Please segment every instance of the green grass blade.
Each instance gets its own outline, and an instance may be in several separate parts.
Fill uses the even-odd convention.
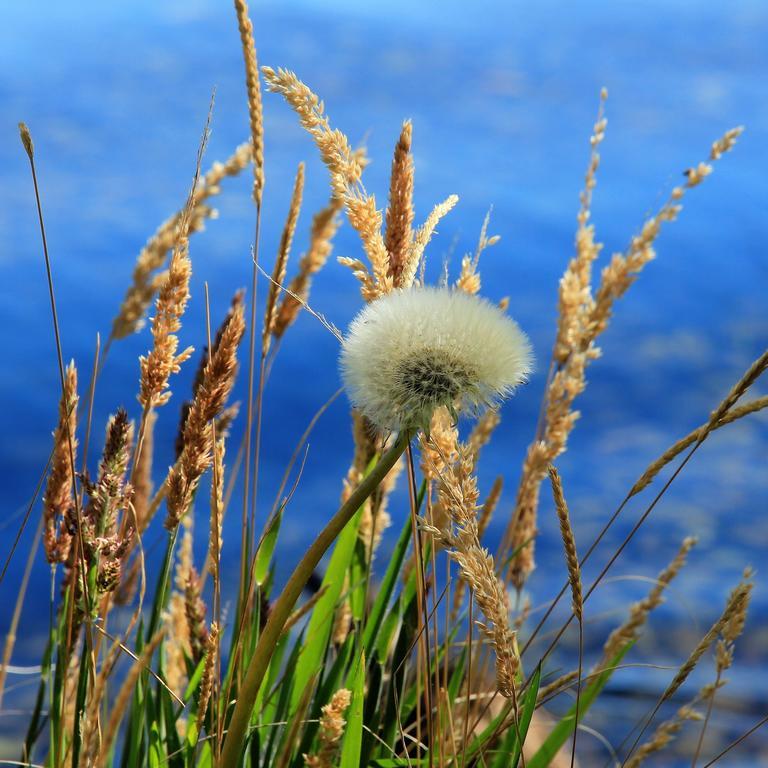
[[[360,768],[360,761],[362,744],[365,683],[365,657],[362,653],[356,665],[351,685],[348,680],[348,686],[352,692],[352,700],[346,716],[347,723],[341,753],[340,768]]]
[[[343,529],[336,542],[322,585],[326,590],[313,609],[305,635],[305,644],[295,670],[290,712],[295,712],[305,688],[325,658],[333,623],[334,614],[344,586],[345,577],[353,556],[357,540],[360,517],[359,509],[348,525]]]
[[[263,585],[267,577],[280,530],[284,507],[282,504],[277,513],[272,517],[256,554],[254,568],[254,576],[255,584],[259,586]]]

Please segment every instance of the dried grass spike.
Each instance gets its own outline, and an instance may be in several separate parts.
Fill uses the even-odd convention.
[[[77,373],[73,360],[65,370],[65,385],[59,405],[59,417],[57,426],[53,434],[54,447],[51,462],[51,468],[43,498],[44,531],[43,538],[47,558],[50,563],[65,562],[68,558],[71,541],[68,519],[71,515],[74,504],[71,448],[74,455],[77,445],[76,434],[78,397],[77,392]]]
[[[266,355],[269,348],[270,340],[275,328],[277,319],[277,301],[279,292],[285,280],[287,264],[301,206],[304,183],[304,162],[299,164],[295,180],[288,215],[282,232],[281,238],[267,297],[262,340],[262,354]]]
[[[247,0],[234,0],[237,17],[245,68],[245,72],[254,166],[254,180],[253,195],[257,208],[261,207],[264,183],[264,143],[263,114],[258,65],[252,23],[249,17]]]
[[[392,278],[395,287],[406,287],[401,281],[409,247],[412,240],[412,225],[414,217],[413,200],[414,171],[413,158],[411,153],[412,125],[411,121],[405,121],[395,148],[390,179],[389,206],[386,211],[386,223],[385,244],[389,259],[388,273]]]

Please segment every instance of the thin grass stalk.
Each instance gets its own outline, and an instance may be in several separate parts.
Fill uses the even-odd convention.
[[[272,607],[269,618],[260,637],[254,653],[249,662],[232,715],[219,762],[220,768],[236,765],[240,757],[254,703],[279,637],[297,599],[323,555],[363,503],[374,491],[408,446],[412,434],[407,431],[400,434],[369,474],[359,485],[321,532],[296,567],[278,599]]]
[[[10,663],[17,636],[18,627],[32,568],[40,541],[42,537],[43,523],[43,518],[41,517],[31,546],[19,588],[11,621],[7,634],[0,670],[0,711],[2,707],[5,682],[8,667]]]
[[[24,123],[19,123],[20,138],[29,160],[40,229],[50,301],[58,367],[62,396],[66,397],[66,386],[62,347],[51,264],[48,247],[34,157],[34,147],[30,131]],[[75,562],[80,564],[84,600],[89,604],[89,594],[86,576],[85,558],[82,546],[82,513],[77,486],[74,450],[74,439],[67,419],[65,423],[67,432],[67,440],[74,495],[74,502],[77,524],[77,534],[75,544]],[[77,567],[73,567],[70,589],[73,604],[77,580]],[[92,651],[93,643],[90,625],[86,623],[85,635],[88,648]],[[84,656],[88,661],[88,672],[93,679],[95,665],[95,661],[91,654]],[[71,619],[67,631],[68,638],[67,649],[64,655],[68,659],[71,646]]]
[[[586,600],[661,498],[711,432],[744,416],[762,409],[768,406],[768,397],[762,397],[738,408],[733,408],[721,415],[716,422],[710,421],[696,429],[669,449],[658,459],[652,463],[646,471],[630,490],[606,523],[581,559],[582,566],[587,561],[618,518],[632,497],[645,488],[664,466],[678,456],[687,448],[691,448],[681,464],[673,473],[628,535],[619,550],[605,567],[602,573],[583,599]],[[566,582],[548,608],[529,637],[521,650],[521,656],[525,654],[568,589],[570,582]],[[753,363],[741,379],[740,383],[748,378],[755,367],[765,356],[765,354]],[[567,626],[561,630],[554,642],[558,641]],[[651,477],[645,481],[650,473]]]
[[[97,331],[92,371],[89,386],[88,398],[86,408],[87,413],[85,434],[82,453],[82,474],[86,472],[87,467],[88,453],[92,423],[93,409],[96,383],[98,376],[100,352],[101,344],[100,339],[100,335]]]
[[[670,699],[685,681],[698,663],[703,655],[736,614],[743,610],[745,602],[748,601],[751,586],[748,582],[744,581],[732,592],[724,610],[721,615],[699,642],[660,697],[651,713],[646,719],[638,735],[629,750],[624,762],[629,761],[648,727],[664,702]]]
[[[410,512],[417,580],[417,611],[419,616],[418,631],[420,655],[424,670],[424,690],[427,721],[427,735],[430,746],[428,754],[430,768],[433,764],[433,755],[434,739],[432,715],[431,662],[429,627],[429,616],[427,600],[426,579],[421,533],[419,529],[417,518],[417,491],[415,483],[415,472],[412,451],[409,443],[406,448],[409,484]],[[417,722],[420,726],[421,718],[417,716]],[[417,736],[419,743],[421,743],[421,737]]]
[[[134,688],[139,677],[149,666],[152,658],[164,635],[164,630],[161,629],[152,635],[138,660],[132,667],[125,679],[118,693],[106,728],[104,732],[104,740],[101,746],[95,768],[104,768],[108,765],[112,744],[117,734],[122,717],[132,696]]]

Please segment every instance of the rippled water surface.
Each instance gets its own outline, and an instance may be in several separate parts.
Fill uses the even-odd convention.
[[[482,260],[483,292],[493,299],[510,296],[510,311],[530,335],[540,364],[530,384],[505,406],[494,449],[483,454],[482,488],[501,472],[506,478],[505,499],[489,532],[491,545],[503,529],[526,445],[532,436],[554,330],[557,280],[571,254],[577,206],[600,87],[608,86],[608,127],[593,214],[605,258],[623,247],[691,164],[705,158],[712,140],[734,124],[748,127],[738,147],[687,200],[681,218],[658,239],[658,256],[620,304],[602,343],[604,357],[592,366],[569,451],[559,461],[580,542],[588,543],[648,462],[701,421],[766,344],[768,152],[768,11],[760,1],[618,4],[360,3],[309,1],[253,4],[260,62],[292,68],[324,98],[330,118],[354,140],[365,140],[374,163],[366,170],[366,187],[385,201],[391,150],[404,117],[414,120],[417,219],[451,192],[462,198],[429,248],[428,275],[436,280],[446,259],[453,275],[462,254],[473,247],[484,215],[493,206],[490,231],[503,239]],[[0,169],[0,325],[5,356],[0,391],[5,406],[0,458],[4,558],[49,452],[58,387],[48,299],[28,169],[16,137],[16,120],[25,119],[34,133],[66,357],[75,359],[85,381],[98,331],[105,337],[144,239],[184,200],[211,91],[217,92],[208,160],[224,158],[248,133],[237,29],[228,6],[208,0],[119,6],[99,3],[49,4],[44,13],[24,3],[5,8],[0,38]],[[715,731],[730,739],[766,712],[768,608],[762,562],[768,543],[768,428],[762,416],[714,434],[680,476],[591,602],[587,646],[596,649],[629,600],[640,598],[689,532],[701,541],[654,624],[653,640],[639,645],[637,660],[679,664],[714,617],[746,564],[759,568],[753,608]],[[264,507],[271,502],[286,462],[309,419],[338,386],[336,340],[314,319],[302,316],[280,349],[267,390],[260,492]],[[217,220],[191,242],[195,282],[181,341],[202,347],[204,336],[203,280],[209,284],[214,319],[222,315],[234,290],[249,283],[253,218],[247,177],[225,183]],[[261,257],[272,263],[297,162],[307,160],[307,187],[295,252],[304,248],[312,214],[327,199],[327,174],[294,116],[277,96],[265,96],[267,184]],[[334,507],[351,452],[347,404],[340,398],[325,414],[311,439],[303,475],[285,518],[280,566],[285,571]],[[616,677],[607,704],[592,723],[616,744],[669,680],[669,672],[638,669]],[[93,421],[99,434],[109,413],[122,402],[136,415],[137,355],[148,349],[147,331],[113,346],[97,392]],[[332,262],[317,278],[311,304],[342,329],[361,305],[355,281],[346,269]],[[38,558],[13,664],[35,665],[47,625],[48,570]],[[545,497],[531,599],[541,605],[562,583],[564,567],[551,506]],[[7,628],[32,531],[31,525],[2,587],[0,630]],[[11,742],[29,706],[30,677],[10,677],[18,693],[0,725]],[[179,398],[164,409],[156,452],[158,475],[171,460]],[[593,576],[653,497],[653,488],[634,503],[587,573]],[[728,765],[754,765],[768,738],[758,733]],[[360,244],[347,224],[337,237],[336,253],[358,256]],[[234,513],[224,529],[233,560],[240,527]],[[191,366],[172,382],[177,395],[186,395],[193,371]],[[404,498],[396,498],[394,536],[403,518]],[[145,540],[151,557],[162,537],[158,529]],[[648,697],[630,707],[626,690]]]

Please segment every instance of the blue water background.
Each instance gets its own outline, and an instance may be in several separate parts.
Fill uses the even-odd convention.
[[[687,199],[681,218],[658,239],[658,256],[618,306],[578,405],[583,415],[559,464],[582,551],[649,461],[703,420],[766,343],[768,152],[768,9],[763,2],[523,3],[304,2],[253,4],[260,63],[292,68],[324,98],[331,119],[355,141],[365,139],[374,162],[366,171],[366,186],[385,204],[391,150],[404,117],[413,119],[417,220],[451,192],[462,198],[428,249],[430,278],[436,278],[446,257],[455,277],[461,255],[474,247],[483,217],[493,204],[490,231],[503,239],[481,259],[483,293],[494,300],[510,296],[510,311],[531,337],[540,366],[531,381],[503,410],[503,422],[481,464],[481,487],[504,473],[507,491],[487,537],[492,545],[505,526],[526,445],[532,437],[554,331],[557,281],[572,251],[576,214],[600,87],[609,88],[608,127],[593,214],[607,260],[659,206],[686,167],[706,158],[711,141],[736,124],[748,127],[739,145]],[[142,0],[122,5],[85,2],[5,5],[0,28],[0,325],[4,354],[0,394],[5,405],[0,461],[4,559],[48,454],[59,389],[46,284],[28,167],[15,132],[18,119],[27,121],[34,135],[66,358],[76,359],[84,389],[97,331],[105,338],[142,244],[185,197],[211,91],[216,86],[216,105],[207,161],[225,158],[248,133],[239,40],[230,5],[210,1],[150,3]],[[636,600],[690,532],[701,540],[635,658],[662,664],[679,664],[714,617],[746,564],[756,565],[758,586],[723,711],[715,715],[712,742],[734,737],[766,712],[768,600],[761,568],[768,541],[768,430],[763,416],[713,434],[672,488],[612,572],[621,578],[596,591],[586,645],[596,650],[631,598]],[[309,419],[338,386],[337,342],[316,320],[303,315],[282,344],[266,393],[260,498],[271,503],[286,462]],[[195,276],[181,342],[203,347],[205,325],[202,281],[208,281],[214,320],[222,315],[235,288],[249,284],[253,221],[249,175],[224,183],[217,219],[191,241]],[[280,98],[267,94],[265,101],[267,183],[261,245],[263,261],[272,264],[297,162],[307,161],[305,200],[294,251],[297,256],[306,244],[311,214],[327,200],[327,176],[310,141]],[[312,437],[303,476],[285,517],[278,564],[282,577],[335,505],[352,450],[347,405],[341,398],[328,410]],[[616,675],[613,697],[590,722],[616,745],[669,680],[670,672],[641,669]],[[125,404],[137,417],[138,356],[149,348],[146,331],[114,345],[96,395],[94,422],[97,437],[115,406]],[[350,271],[332,261],[314,282],[311,304],[342,329],[362,304]],[[36,665],[47,626],[48,569],[38,557],[13,663]],[[540,605],[560,587],[565,570],[551,505],[545,492],[531,600]],[[171,385],[176,396],[161,412],[156,450],[157,483],[172,457],[179,402],[188,393],[194,365],[188,364]],[[10,676],[18,695],[0,716],[4,756],[16,755],[14,737],[29,712],[30,678]],[[6,631],[34,526],[30,526],[2,587],[0,630]],[[586,573],[592,576],[652,498],[652,490],[634,503]],[[768,736],[758,732],[727,764],[753,766],[768,749]],[[336,238],[335,254],[360,256],[359,241],[346,223]],[[224,530],[231,563],[236,559],[240,515],[236,504]],[[382,562],[406,511],[400,495],[393,505],[395,523],[382,547]],[[638,705],[618,696],[624,689],[648,694]],[[154,529],[144,543],[156,553],[162,534]],[[572,644],[556,663],[574,665]],[[233,430],[230,459],[243,432]],[[243,400],[244,376],[234,397]]]

